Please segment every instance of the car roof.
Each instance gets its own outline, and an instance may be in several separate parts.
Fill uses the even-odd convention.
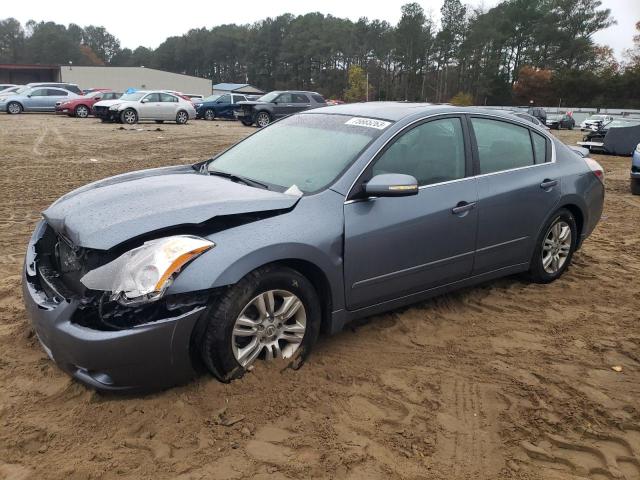
[[[465,113],[480,113],[492,115],[502,116],[506,118],[513,118],[512,112],[507,113],[499,110],[486,109],[479,107],[458,107],[454,106],[424,103],[400,102],[374,102],[343,104],[318,108],[302,112],[302,114],[320,114],[318,113],[352,116],[360,116],[381,119],[395,122],[407,117],[419,114],[424,114],[428,113],[432,114],[460,112]]]

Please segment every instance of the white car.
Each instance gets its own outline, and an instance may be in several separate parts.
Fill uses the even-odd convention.
[[[93,107],[94,115],[104,121],[114,121],[129,124],[134,124],[140,121],[152,120],[158,123],[166,121],[174,121],[178,124],[185,124],[188,120],[196,118],[196,112],[192,103],[176,95],[163,91],[137,91],[124,95],[116,100],[108,100],[95,103]]]
[[[609,115],[592,115],[581,123],[580,126],[581,131],[586,131],[597,130],[599,125],[605,125],[613,120],[613,116]]]

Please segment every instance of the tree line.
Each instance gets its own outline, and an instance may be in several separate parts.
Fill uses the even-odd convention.
[[[27,22],[24,26],[11,17],[0,21],[0,63],[31,63],[128,66],[144,66],[208,78],[215,82],[248,82],[265,90],[282,89],[305,89],[318,91],[330,98],[364,99],[367,91],[370,100],[398,100],[447,102],[460,97],[481,105],[536,103],[612,107],[640,107],[640,37],[622,62],[617,62],[610,47],[594,44],[593,34],[615,23],[609,9],[603,9],[600,0],[505,0],[492,9],[472,8],[457,0],[445,0],[438,23],[417,3],[402,5],[400,21],[395,26],[384,20],[362,18],[357,21],[316,13],[296,16],[285,14],[249,25],[231,24],[193,29],[180,36],[169,37],[154,50],[141,46],[135,49],[122,48],[118,39],[101,26],[60,25],[52,22]]]

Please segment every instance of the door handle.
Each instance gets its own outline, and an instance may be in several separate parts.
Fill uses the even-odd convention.
[[[540,184],[540,188],[545,189],[549,189],[553,187],[557,186],[558,182],[557,180],[546,179]]]
[[[475,208],[476,204],[476,202],[470,202],[460,201],[456,206],[451,209],[451,212],[456,215],[459,215],[464,214],[469,211]]]

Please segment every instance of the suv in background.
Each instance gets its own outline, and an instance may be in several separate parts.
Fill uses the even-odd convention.
[[[62,82],[37,82],[33,83],[30,83],[25,86],[30,87],[54,87],[61,88],[74,93],[80,96],[84,95],[84,92],[79,88],[77,84],[66,83]]]
[[[239,109],[234,111],[235,117],[241,121],[244,125],[249,126],[255,123],[258,127],[263,128],[275,120],[305,110],[326,106],[326,101],[321,95],[315,92],[301,91],[273,91],[264,95],[257,100],[253,101],[244,101],[238,103]]]
[[[532,116],[538,119],[542,124],[546,124],[547,116],[547,114],[544,108],[540,107],[530,107],[527,109],[527,113]]]
[[[200,101],[195,103],[197,118],[203,118],[207,120],[213,120],[216,118],[227,118],[234,119],[234,108],[241,102],[246,102],[247,98],[241,94],[220,94],[216,95],[212,95]]]

